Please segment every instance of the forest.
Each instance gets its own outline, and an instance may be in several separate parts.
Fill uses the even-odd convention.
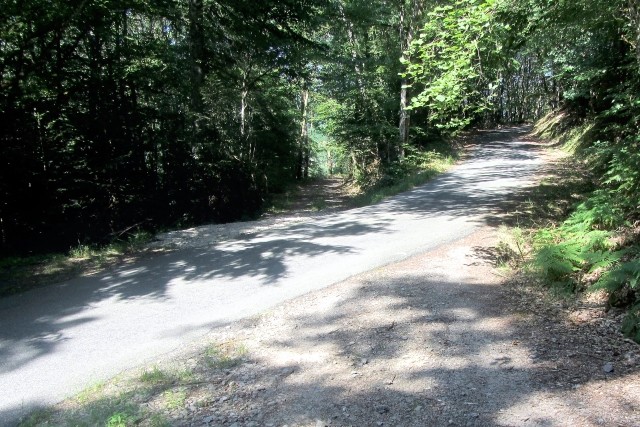
[[[337,172],[364,187],[393,180],[410,170],[436,141],[446,141],[464,129],[548,120],[553,121],[555,134],[572,135],[573,148],[593,174],[594,189],[563,224],[542,230],[535,236],[538,269],[551,281],[571,289],[581,286],[583,275],[596,273],[595,285],[633,295],[640,282],[638,223],[640,219],[640,2],[636,0],[278,0],[22,0],[1,0],[0,15],[0,252],[3,256],[63,250],[80,243],[103,243],[131,232],[256,217],[268,199],[294,182]],[[639,334],[640,305],[636,305],[635,323],[630,323],[628,333]]]

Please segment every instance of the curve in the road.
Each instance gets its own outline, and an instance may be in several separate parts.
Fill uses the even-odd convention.
[[[311,222],[263,232],[206,247],[179,251],[155,257],[133,265],[123,265],[97,276],[80,278],[0,300],[0,390],[4,391],[0,404],[0,424],[11,424],[22,414],[35,406],[54,403],[96,381],[108,378],[127,368],[133,367],[197,338],[214,328],[263,311],[283,301],[326,286],[351,276],[461,238],[473,232],[515,190],[530,185],[541,162],[539,147],[524,140],[527,129],[519,128],[484,133],[466,161],[427,184],[374,205],[321,217]]]

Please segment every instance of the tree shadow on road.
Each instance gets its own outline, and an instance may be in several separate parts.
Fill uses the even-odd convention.
[[[479,136],[466,160],[474,160],[470,162],[465,162],[447,173],[414,190],[404,193],[378,205],[382,208],[400,212],[412,212],[427,217],[435,215],[448,215],[456,217],[466,217],[490,215],[515,192],[521,191],[532,185],[542,166],[541,155],[545,145],[526,136],[525,131],[529,128],[516,128],[498,132],[489,132]]]
[[[137,263],[120,265],[96,276],[84,277],[0,300],[0,316],[2,323],[0,330],[0,374],[12,378],[21,367],[30,365],[44,356],[55,354],[59,347],[75,339],[73,332],[74,328],[101,320],[102,307],[139,300],[145,304],[172,300],[168,292],[171,286],[183,287],[197,299],[205,287],[226,286],[230,295],[248,279],[255,278],[262,286],[277,287],[289,272],[291,258],[295,256],[312,257],[349,254],[354,250],[349,244],[331,244],[328,239],[338,237],[347,242],[350,237],[366,234],[384,235],[387,224],[380,221],[367,223],[343,221],[329,225],[321,223],[296,225],[285,230],[261,232],[232,241],[219,243],[206,247],[172,252],[151,257]],[[184,326],[176,319],[178,333],[183,334],[193,330],[206,330],[215,325],[209,322]],[[98,340],[107,353],[110,346],[108,340]],[[15,409],[1,412],[0,421],[11,412],[15,413]],[[212,301],[212,308],[219,310],[221,302]],[[77,355],[79,364],[84,355]],[[216,280],[225,280],[223,285]],[[119,356],[114,353],[110,358]]]
[[[505,309],[506,290],[498,285],[476,280],[452,281],[435,273],[427,278],[423,275],[378,276],[353,279],[329,292],[284,305],[267,316],[246,320],[219,335],[246,344],[248,352],[240,364],[228,369],[211,366],[203,357],[193,369],[194,378],[162,387],[155,396],[146,396],[135,411],[144,419],[163,417],[172,425],[214,425],[218,426],[285,425],[305,426],[386,425],[421,426],[430,425],[497,426],[514,425],[636,425],[640,421],[637,383],[640,367],[624,363],[633,346],[622,348],[611,341],[601,341],[599,357],[611,361],[616,367],[615,373],[603,373],[600,362],[578,354],[580,348],[590,348],[589,335],[582,332],[588,325],[568,326],[560,319],[546,319]],[[167,387],[185,392],[184,407],[171,411],[161,405],[146,405],[160,400]],[[85,412],[90,405],[104,405],[108,399],[98,396],[95,402],[74,407],[75,415]],[[593,400],[594,394],[613,392],[609,398]]]
[[[58,347],[71,338],[66,332],[70,326],[96,322],[96,318],[86,314],[90,308],[119,301],[167,301],[171,299],[169,288],[176,286],[191,289],[195,299],[203,287],[216,285],[216,279],[225,279],[232,286],[248,279],[256,279],[264,286],[277,288],[278,282],[289,274],[292,267],[287,261],[293,256],[314,257],[349,254],[358,250],[349,244],[348,238],[368,234],[382,236],[390,231],[390,217],[409,214],[418,219],[427,219],[436,215],[459,217],[474,216],[479,223],[492,222],[492,217],[516,185],[524,191],[529,178],[539,170],[539,152],[541,145],[526,139],[522,128],[484,134],[470,156],[475,162],[466,168],[461,166],[421,187],[373,206],[356,209],[307,224],[301,224],[277,231],[270,230],[246,236],[234,241],[222,242],[206,247],[183,250],[154,256],[137,263],[121,265],[97,276],[81,278],[50,287],[0,300],[0,314],[3,324],[0,330],[0,374],[10,373],[56,351]],[[340,244],[327,239],[341,237]],[[424,370],[423,376],[433,375]]]

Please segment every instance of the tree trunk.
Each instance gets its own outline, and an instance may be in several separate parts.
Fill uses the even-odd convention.
[[[347,29],[347,33],[351,49],[352,62],[354,69],[357,83],[362,99],[363,106],[365,104],[366,94],[366,90],[362,75],[363,75],[363,70],[358,62],[357,41],[353,22],[347,18],[343,5],[340,3],[339,5],[342,19]]]
[[[415,30],[418,23],[422,7],[421,0],[411,0],[411,16],[407,18],[406,9],[406,2],[403,0],[400,10],[400,29],[399,27],[402,58],[408,61],[411,57],[405,56],[405,53],[410,46],[413,40]],[[410,126],[410,113],[408,109],[408,88],[409,82],[405,77],[401,81],[399,123],[399,143],[397,149],[397,157],[401,160],[404,156],[404,145],[408,143]]]
[[[241,91],[240,116],[240,135],[244,143],[246,136],[246,123],[247,119],[246,115],[248,95],[249,91],[248,90],[247,83],[246,74],[243,74],[242,84]]]
[[[632,40],[629,40],[630,44],[635,48],[636,58],[638,62],[638,65],[640,65],[640,0],[629,0],[628,15],[628,19],[630,23],[630,27],[633,33],[631,34]]]
[[[304,81],[301,93],[301,125],[299,138],[298,159],[297,158],[296,178],[299,179],[308,178],[309,170],[309,122],[308,117],[309,89],[306,81]]]
[[[203,0],[189,0],[189,7],[188,11],[189,19],[189,50],[190,56],[191,102],[191,106],[194,112],[199,113],[202,111],[202,98],[201,89],[204,78],[204,73],[202,68],[204,45],[204,34],[202,22],[203,12]]]

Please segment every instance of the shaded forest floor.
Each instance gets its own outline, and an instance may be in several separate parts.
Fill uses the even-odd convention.
[[[276,196],[275,206],[280,206],[273,211],[269,211],[263,216],[268,217],[276,214],[282,214],[291,215],[322,211],[326,212],[343,210],[351,208],[354,204],[353,200],[355,193],[345,182],[343,178],[339,177],[328,177],[315,179],[293,186],[292,189],[281,195]]]

